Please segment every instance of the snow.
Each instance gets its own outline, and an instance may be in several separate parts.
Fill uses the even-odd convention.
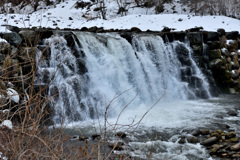
[[[12,122],[9,120],[4,120],[1,124],[0,126],[2,127],[5,126],[9,128],[10,129],[14,128],[13,127]]]
[[[16,103],[19,103],[19,99],[20,99],[18,94],[14,89],[8,88],[7,91],[7,93],[11,100]]]
[[[0,38],[0,43],[9,43],[4,39]]]
[[[0,33],[7,33],[12,32],[7,29],[5,28],[7,27],[1,26],[0,27]]]
[[[223,16],[196,16],[190,15],[188,10],[184,14],[182,9],[186,7],[179,4],[180,3],[168,4],[165,6],[166,10],[163,14],[155,14],[154,8],[148,8],[134,7],[133,4],[129,4],[127,15],[122,17],[121,14],[117,14],[118,6],[116,1],[107,1],[106,4],[107,15],[107,20],[100,19],[101,15],[100,12],[92,11],[97,7],[97,4],[93,4],[88,10],[87,7],[83,8],[76,9],[75,6],[77,0],[66,0],[60,3],[53,6],[46,6],[44,7],[41,3],[41,9],[35,12],[34,13],[30,6],[26,6],[24,10],[19,11],[20,14],[0,14],[0,24],[10,25],[17,26],[21,28],[42,27],[58,28],[62,29],[66,28],[75,29],[80,29],[83,27],[88,27],[88,28],[93,26],[102,27],[105,29],[129,29],[133,27],[137,27],[143,31],[149,30],[156,31],[161,31],[165,27],[174,28],[178,31],[182,31],[186,30],[190,28],[199,27],[203,27],[204,30],[209,31],[217,31],[218,28],[223,28],[227,31],[240,31],[240,22],[239,20]],[[173,14],[170,9],[175,5],[175,10],[178,14]],[[4,30],[0,28],[0,32]],[[183,21],[178,21],[181,19]]]

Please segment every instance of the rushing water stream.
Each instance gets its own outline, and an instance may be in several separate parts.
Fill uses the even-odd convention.
[[[73,53],[66,40],[61,36],[55,36],[44,41],[44,45],[50,45],[51,54],[47,60],[42,60],[39,65],[39,77],[36,83],[47,84],[53,75],[54,77],[49,88],[50,96],[54,93],[59,93],[58,98],[53,99],[55,113],[54,120],[56,124],[63,124],[71,128],[79,128],[86,134],[101,132],[104,125],[104,118],[105,112],[109,123],[106,127],[108,131],[123,131],[127,132],[131,141],[128,145],[128,153],[133,157],[147,159],[151,152],[153,159],[207,159],[208,157],[204,149],[199,145],[188,144],[182,145],[178,144],[179,136],[190,134],[190,131],[198,128],[211,127],[213,123],[226,123],[215,117],[226,113],[226,108],[232,108],[231,104],[223,105],[219,102],[224,98],[211,98],[210,88],[205,76],[198,67],[191,54],[191,49],[188,44],[177,41],[166,43],[158,36],[143,34],[137,34],[133,35],[131,43],[117,34],[113,33],[96,34],[84,32],[76,32],[75,49],[76,53]],[[231,121],[233,119],[227,119],[226,122]],[[201,98],[210,98],[207,100]],[[36,58],[39,60],[40,56]]]

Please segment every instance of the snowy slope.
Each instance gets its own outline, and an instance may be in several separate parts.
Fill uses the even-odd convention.
[[[87,0],[84,0],[92,4],[87,7],[79,8],[77,9],[75,8],[77,0],[65,0],[65,2],[60,3],[53,6],[44,6],[44,4],[41,5],[41,9],[35,12],[31,13],[31,7],[29,6],[24,8],[28,8],[25,13],[21,12],[23,14],[0,14],[0,25],[10,25],[17,26],[22,28],[41,27],[59,28],[62,29],[66,28],[79,29],[83,27],[90,27],[95,26],[100,27],[104,27],[104,29],[129,29],[132,27],[137,27],[144,31],[148,30],[159,31],[163,29],[163,27],[175,28],[177,32],[180,31],[195,27],[202,27],[206,30],[211,31],[215,31],[219,28],[223,28],[227,31],[240,31],[240,22],[239,20],[223,16],[195,16],[187,15],[188,11],[183,14],[179,14],[182,10],[182,6],[178,3],[167,6],[164,14],[160,14],[156,15],[153,8],[149,8],[133,7],[133,4],[129,6],[127,16],[121,16],[121,14],[117,14],[118,6],[116,2],[111,0],[107,1],[106,5],[107,15],[107,20],[100,19],[101,15],[99,11],[94,11],[94,9],[98,7],[98,4],[93,3]],[[172,5],[176,6],[175,10],[179,13],[177,14],[170,13],[170,9]]]

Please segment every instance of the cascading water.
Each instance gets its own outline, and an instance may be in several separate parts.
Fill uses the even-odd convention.
[[[161,37],[153,35],[135,34],[132,39],[132,44],[122,37],[115,33],[107,34],[97,34],[82,32],[75,32],[79,45],[75,40],[75,45],[77,53],[72,54],[66,40],[61,36],[55,36],[45,40],[45,46],[50,44],[51,56],[46,60],[41,60],[39,67],[39,76],[38,81],[45,83],[50,81],[50,78],[54,76],[49,88],[51,95],[58,93],[58,99],[51,102],[55,103],[55,122],[59,123],[64,120],[66,122],[87,120],[101,117],[104,113],[106,107],[113,98],[124,92],[114,103],[110,113],[114,116],[120,112],[126,104],[130,108],[138,108],[138,106],[149,106],[153,104],[164,94],[162,101],[185,100],[189,98],[210,97],[208,89],[208,85],[203,75],[191,57],[191,48],[182,42],[174,42],[165,44]],[[39,55],[37,61],[41,58]]]
[[[126,152],[134,158],[141,159],[147,159],[150,152],[152,155],[152,159],[174,159],[178,160],[195,159],[211,159],[200,144],[191,144],[187,143],[183,145],[178,143],[180,136],[188,137],[192,130],[210,126],[219,121],[215,115],[221,115],[224,111],[218,108],[232,108],[231,105],[219,106],[217,98],[213,104],[214,99],[206,100],[200,99],[212,97],[209,91],[209,85],[205,77],[194,60],[191,49],[188,42],[183,43],[178,41],[164,43],[161,37],[153,34],[132,34],[131,40],[127,40],[116,33],[103,33],[99,34],[84,32],[74,32],[72,35],[73,46],[68,45],[71,44],[64,34],[52,36],[51,38],[44,40],[43,46],[38,46],[41,51],[45,50],[45,53],[38,52],[37,58],[38,66],[38,71],[35,83],[41,85],[48,85],[55,112],[54,120],[55,124],[67,124],[67,126],[80,129],[85,134],[92,134],[100,131],[104,120],[101,119],[104,115],[106,108],[111,101],[111,105],[108,110],[108,124],[114,124],[117,122],[121,126],[112,130],[111,125],[107,126],[110,132],[122,131],[127,132],[128,137],[131,141],[127,143]],[[133,128],[134,134],[131,129],[127,130],[122,126],[128,126],[129,123],[138,122],[146,112],[163,94],[163,97],[160,102],[151,109],[141,122],[137,129]],[[221,123],[225,123],[232,120],[223,119]],[[125,106],[124,112],[119,118],[118,116]],[[107,138],[114,141],[114,135]]]

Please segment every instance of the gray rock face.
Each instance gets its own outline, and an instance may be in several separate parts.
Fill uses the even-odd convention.
[[[18,34],[15,32],[12,32],[8,33],[0,33],[0,37],[1,37],[9,42],[11,45],[18,46],[22,43],[22,39],[19,34]]]
[[[202,36],[202,34],[198,32],[190,32],[192,33],[188,33],[187,36],[189,40],[191,45],[201,45],[203,41]]]

